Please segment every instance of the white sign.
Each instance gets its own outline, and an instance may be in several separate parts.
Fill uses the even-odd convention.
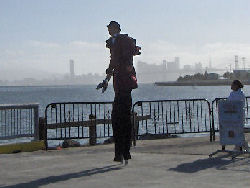
[[[218,110],[220,131],[220,141],[221,145],[235,145],[240,146],[244,145],[245,140],[244,133],[244,109],[243,102],[241,101],[236,101],[220,100],[218,106]]]

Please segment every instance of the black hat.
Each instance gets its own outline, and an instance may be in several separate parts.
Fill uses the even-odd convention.
[[[115,27],[120,29],[120,24],[118,22],[114,21],[110,21],[109,25],[106,26],[109,27]]]

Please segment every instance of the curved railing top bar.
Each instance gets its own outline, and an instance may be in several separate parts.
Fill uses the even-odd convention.
[[[109,104],[114,102],[112,101],[104,101],[106,102],[100,101],[101,102],[97,101],[92,102],[94,101],[85,101],[83,102],[57,102],[48,104],[47,107],[54,104]]]
[[[114,103],[110,101],[104,102],[97,102],[99,101],[93,102],[92,101],[88,102],[84,101],[85,102],[61,102],[51,103],[46,106],[45,111],[46,112],[49,107],[53,107],[55,105],[60,105],[75,104],[110,104]]]
[[[188,101],[205,101],[209,102],[207,99],[203,98],[197,98],[195,99],[176,99],[170,100],[172,99],[167,100],[163,99],[164,100],[140,100],[134,103],[134,105],[141,102],[173,102]]]

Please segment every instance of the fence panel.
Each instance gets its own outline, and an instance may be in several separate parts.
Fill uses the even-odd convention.
[[[136,134],[139,136],[150,133],[151,134],[177,134],[192,133],[211,132],[211,128],[210,103],[205,99],[183,99],[181,100],[167,100],[145,101],[139,101],[134,104],[133,108],[133,112],[138,116],[147,117],[147,116],[151,117],[136,123],[138,124],[138,130],[136,130]]]
[[[68,103],[52,103],[47,106],[45,112],[46,128],[46,132],[47,140],[54,140],[77,139],[85,139],[90,138],[91,130],[95,134],[94,137],[98,138],[111,137],[112,135],[111,117],[112,107],[113,102],[72,102]]]
[[[39,132],[38,124],[39,122],[39,116],[38,112],[39,108],[39,104],[32,104],[14,105],[10,104],[4,105],[6,104],[1,104],[0,107],[0,138],[1,140],[5,140],[23,137],[33,137],[38,140]]]

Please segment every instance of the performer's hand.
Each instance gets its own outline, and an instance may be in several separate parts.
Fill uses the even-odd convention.
[[[96,89],[98,90],[102,88],[102,93],[104,93],[108,87],[108,82],[105,78],[105,80],[102,80],[104,81],[98,84]]]
[[[107,74],[105,79],[103,80],[104,81],[98,84],[96,89],[98,90],[98,89],[102,88],[102,93],[104,93],[108,87],[108,83],[111,78],[112,74]]]
[[[102,93],[104,93],[108,87],[108,81],[104,80],[103,84]]]

